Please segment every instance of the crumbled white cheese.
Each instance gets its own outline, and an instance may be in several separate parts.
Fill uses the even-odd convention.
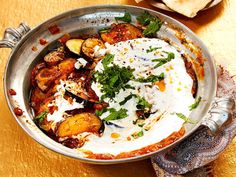
[[[81,103],[77,103],[75,99],[70,103],[68,100],[64,99],[65,89],[66,85],[64,81],[62,81],[61,80],[60,85],[57,86],[57,92],[54,94],[55,100],[52,101],[52,103],[48,104],[48,107],[55,106],[59,107],[58,108],[58,110],[55,110],[52,115],[50,113],[47,115],[47,119],[48,121],[59,122],[63,120],[66,115],[65,111],[72,110],[78,108],[82,108],[84,107],[83,102]]]
[[[103,56],[107,53],[107,49],[106,48],[102,48],[98,45],[97,44],[94,48],[94,57],[98,58]]]
[[[87,61],[83,58],[78,58],[76,64],[75,62],[74,66],[76,69],[80,69],[81,67],[85,67],[87,63]]]

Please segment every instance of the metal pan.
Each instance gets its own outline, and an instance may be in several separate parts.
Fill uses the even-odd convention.
[[[235,102],[230,98],[220,99],[216,98],[216,84],[217,80],[215,64],[206,47],[192,31],[176,20],[160,13],[147,9],[131,6],[93,6],[73,10],[59,15],[46,21],[31,30],[25,23],[21,23],[18,28],[8,28],[5,32],[4,38],[0,42],[0,47],[5,47],[13,49],[7,63],[4,76],[4,91],[8,105],[14,117],[21,127],[35,140],[46,147],[52,150],[67,156],[73,157],[85,162],[101,164],[107,164],[120,163],[138,160],[146,158],[165,150],[170,147],[174,146],[188,136],[201,125],[207,125],[215,133],[230,117],[230,113]],[[107,160],[88,159],[76,150],[68,148],[54,141],[46,135],[32,122],[33,116],[29,103],[30,87],[30,74],[32,69],[44,54],[55,42],[59,38],[65,33],[78,34],[92,34],[96,33],[98,29],[111,25],[114,21],[114,17],[120,16],[126,11],[132,15],[132,19],[134,23],[137,16],[146,10],[159,17],[165,23],[157,34],[158,37],[167,40],[181,50],[184,50],[192,60],[196,60],[198,55],[205,59],[204,65],[205,75],[204,79],[198,81],[198,90],[197,95],[201,95],[203,100],[197,108],[191,113],[190,117],[199,123],[192,125],[185,125],[186,133],[181,139],[162,149],[146,154],[130,158]],[[53,35],[48,31],[48,27],[56,24],[60,29],[60,33]],[[23,111],[23,116],[16,116],[13,111],[15,107],[20,107]],[[38,41],[42,38],[48,39],[48,46],[41,46]],[[18,93],[14,96],[9,95],[9,89],[13,89]],[[180,40],[180,36],[185,39],[185,43]],[[32,47],[36,47],[38,51],[32,51]]]

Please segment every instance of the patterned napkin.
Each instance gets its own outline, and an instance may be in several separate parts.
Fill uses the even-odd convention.
[[[192,176],[198,176],[200,177],[209,176],[209,166],[204,166],[207,164],[216,159],[220,154],[232,140],[236,134],[236,109],[234,109],[231,123],[224,126],[216,135],[212,135],[210,131],[207,127],[202,126],[198,128],[195,132],[177,146],[163,153],[156,156],[151,159],[153,167],[155,171],[157,176],[173,177]],[[230,75],[229,72],[222,67],[218,65],[217,72],[218,77],[217,88],[217,97],[227,97],[231,96],[236,101],[236,86],[233,79]],[[188,175],[185,173],[189,172]]]

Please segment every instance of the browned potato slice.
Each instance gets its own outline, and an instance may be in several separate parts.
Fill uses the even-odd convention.
[[[87,132],[98,133],[100,128],[102,124],[102,122],[98,117],[91,113],[79,113],[81,114],[77,114],[67,119],[59,125],[57,132],[57,135],[60,137],[65,137],[79,134],[85,132]]]
[[[90,58],[96,58],[97,56],[96,57],[94,53],[96,52],[94,50],[95,46],[99,46],[100,48],[104,49],[106,48],[103,42],[104,41],[99,40],[101,39],[93,38],[89,38],[87,39],[86,39],[82,45],[82,52],[87,56]]]
[[[67,48],[72,52],[79,55],[81,51],[82,43],[85,41],[82,39],[71,39],[67,41],[66,44]]]
[[[120,24],[116,24],[112,25],[111,29],[107,32],[103,33],[101,33],[101,36],[102,40],[111,44],[113,44],[121,41],[125,41],[138,38],[143,37],[143,35],[140,29],[139,29],[133,25],[126,23],[122,23]]]
[[[50,87],[54,82],[60,75],[60,73],[57,69],[57,67],[54,67],[50,68],[45,68],[39,71],[40,72],[36,75],[35,79],[38,86],[43,92],[45,92],[50,89]]]
[[[76,59],[70,58],[68,58],[59,63],[58,68],[59,66],[59,71],[63,74],[69,74],[74,71],[75,67],[74,69],[74,64],[76,63]]]

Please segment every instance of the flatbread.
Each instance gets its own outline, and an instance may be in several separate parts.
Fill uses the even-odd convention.
[[[203,9],[206,5],[212,1],[213,0],[162,0],[166,5],[167,6],[171,9],[179,13],[191,18],[197,15],[197,12]]]

